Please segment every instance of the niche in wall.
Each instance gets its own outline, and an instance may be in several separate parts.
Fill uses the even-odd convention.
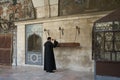
[[[42,25],[40,24],[30,24],[26,25],[26,49],[25,58],[25,62],[26,64],[37,65],[42,65],[42,60],[43,62],[42,57],[43,53],[42,52],[42,32],[43,34],[42,29]]]

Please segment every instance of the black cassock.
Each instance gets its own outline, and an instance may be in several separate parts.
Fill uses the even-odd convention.
[[[45,52],[44,57],[44,70],[48,71],[49,72],[54,71],[52,70],[56,70],[56,65],[55,61],[53,48],[55,48],[57,46],[58,42],[56,41],[55,40],[53,44],[51,41],[47,41],[44,45],[45,49],[44,47],[45,50],[43,51]]]

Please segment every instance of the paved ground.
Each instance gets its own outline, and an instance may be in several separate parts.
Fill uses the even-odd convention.
[[[48,73],[44,71],[40,68],[36,67],[0,67],[0,80],[93,80],[93,73],[87,72],[81,72],[69,70],[58,69],[55,73]]]

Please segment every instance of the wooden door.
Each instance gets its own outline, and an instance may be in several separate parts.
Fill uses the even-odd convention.
[[[0,65],[11,65],[12,63],[12,35],[10,34],[0,34]]]

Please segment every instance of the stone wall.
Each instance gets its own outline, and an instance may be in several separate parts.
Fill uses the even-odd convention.
[[[37,0],[33,0],[33,3],[36,10],[36,17],[39,18],[46,18],[51,17],[58,16],[58,0],[40,0],[42,1]]]
[[[57,17],[45,19],[39,19],[26,21],[20,22],[16,22],[17,27],[17,64],[23,66],[27,66],[27,64],[25,64],[25,26],[26,24],[30,24],[41,23],[43,27],[43,38],[42,36],[43,43],[43,45],[46,40],[46,36],[47,37],[44,31],[44,29],[48,29],[50,32],[50,36],[59,41],[60,42],[76,42],[80,43],[80,47],[58,47],[54,49],[55,53],[56,62],[57,66],[57,68],[68,69],[70,69],[80,71],[93,71],[94,69],[94,64],[91,55],[92,57],[92,31],[93,23],[98,19],[108,13],[104,12],[106,13],[99,13],[79,15],[66,16],[62,17]],[[64,30],[64,35],[61,36],[61,38],[60,38],[60,34],[59,27],[63,28]],[[80,34],[76,34],[76,27],[77,25],[80,29]],[[76,40],[75,38],[76,35]],[[29,66],[31,66],[30,64]],[[43,65],[42,66],[43,68]]]

